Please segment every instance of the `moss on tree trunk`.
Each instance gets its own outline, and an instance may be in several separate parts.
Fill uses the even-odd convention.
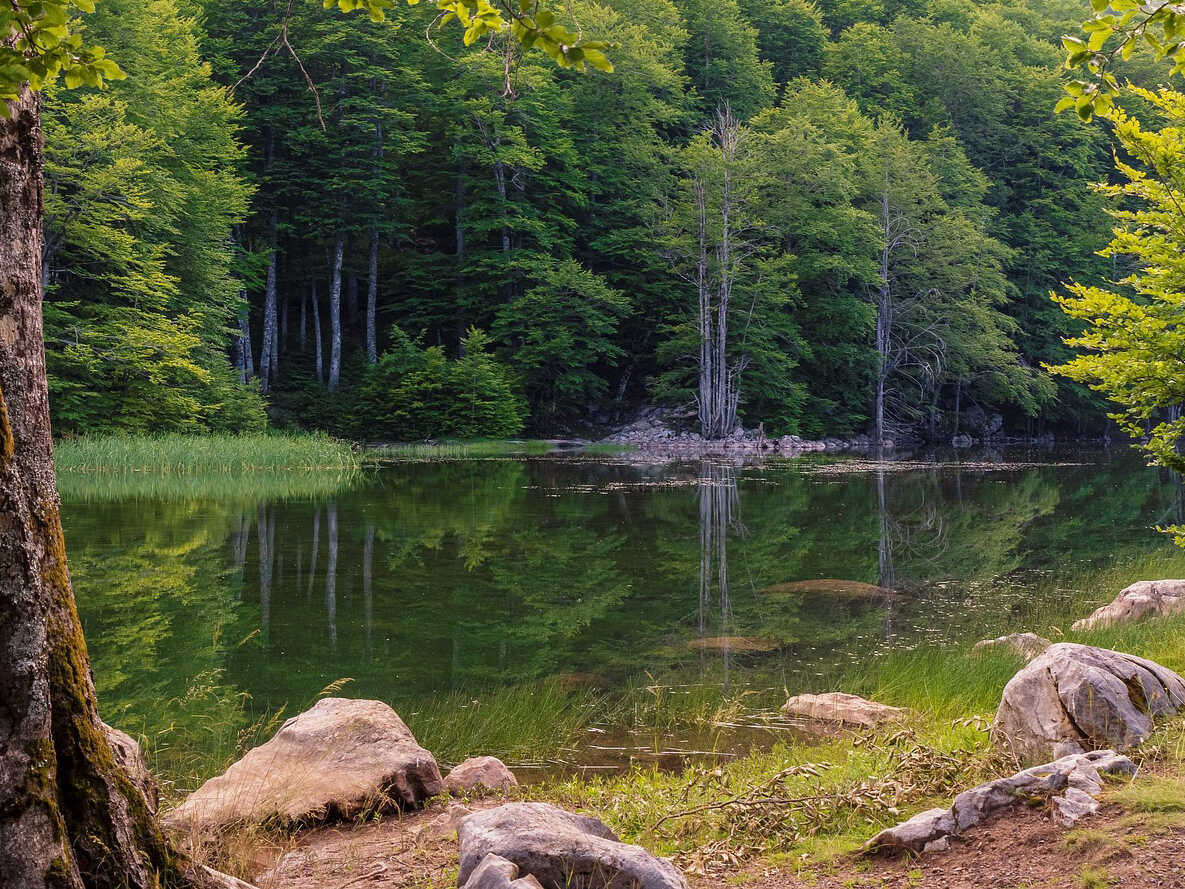
[[[118,766],[101,725],[88,658],[68,572],[53,468],[41,312],[42,141],[38,95],[25,89],[8,119],[0,119],[0,872],[5,889],[144,889],[206,882],[186,875],[190,864],[172,851],[142,796]]]

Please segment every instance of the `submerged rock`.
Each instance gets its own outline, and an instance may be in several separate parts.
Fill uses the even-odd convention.
[[[784,714],[855,726],[873,728],[901,718],[908,712],[904,709],[890,706],[841,692],[831,692],[820,694],[801,694],[790,698],[780,709]]]
[[[451,792],[457,794],[476,791],[482,788],[497,791],[504,791],[518,785],[517,779],[502,761],[493,756],[482,756],[467,759],[451,770],[445,779],[445,786]]]
[[[757,637],[729,636],[713,637],[699,638],[688,641],[687,646],[694,649],[720,651],[747,652],[767,652],[777,650],[782,644],[779,640]]]
[[[489,854],[480,862],[464,885],[462,889],[543,889],[535,876],[529,875],[519,878],[519,867],[512,862],[493,854]]]
[[[995,649],[1006,648],[1028,661],[1036,657],[1053,644],[1050,640],[1030,632],[1008,634],[992,639],[981,640],[972,647],[972,654]]]
[[[1097,609],[1089,616],[1075,622],[1072,626],[1072,630],[1081,631],[1146,617],[1162,617],[1185,612],[1185,580],[1140,581],[1124,588],[1112,602]]]
[[[1137,768],[1131,760],[1109,749],[1070,755],[1049,763],[1023,770],[1012,776],[987,782],[958,795],[949,809],[931,809],[876,835],[864,847],[867,852],[931,852],[949,849],[949,839],[980,823],[993,813],[1024,801],[1051,799],[1053,820],[1068,828],[1084,816],[1098,812],[1099,805],[1096,798],[1103,788],[1102,774],[1133,775]]]
[[[149,812],[155,815],[159,802],[159,789],[154,777],[149,769],[138,742],[126,733],[107,724],[101,722],[101,727],[112,749],[115,761],[143,796]]]
[[[892,589],[860,581],[830,578],[796,581],[776,584],[762,590],[763,593],[778,594],[817,594],[856,598],[885,598],[894,597],[898,594]]]
[[[595,818],[574,814],[544,803],[509,803],[496,808],[478,812],[464,819],[459,825],[460,859],[459,885],[464,886],[490,854],[514,863],[520,874],[535,877],[544,889],[564,889],[573,885],[586,889],[688,889],[685,880],[674,866],[653,856],[641,847],[622,843],[611,830]]]
[[[413,808],[444,790],[436,759],[419,745],[408,728],[391,707],[379,701],[326,698],[307,711],[288,720],[270,741],[252,750],[220,776],[206,782],[163,820],[171,827],[206,830],[235,822],[277,821],[283,824],[303,824],[350,818],[374,810]]]
[[[1072,643],[1057,643],[1047,649],[1014,676],[1005,687],[992,730],[993,741],[1025,763],[1103,747],[1126,750],[1142,742],[1151,733],[1153,717],[1172,714],[1185,705],[1185,683],[1179,675],[1151,661],[1120,652]]]

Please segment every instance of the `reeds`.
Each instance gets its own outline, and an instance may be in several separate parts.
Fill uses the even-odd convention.
[[[55,462],[59,475],[77,473],[187,475],[226,475],[261,472],[332,471],[340,473],[357,471],[361,465],[360,457],[349,443],[318,434],[289,433],[236,435],[186,435],[182,434],[89,436],[61,440],[56,446]]]

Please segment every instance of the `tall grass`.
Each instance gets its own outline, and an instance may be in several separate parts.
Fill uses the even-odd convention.
[[[419,742],[444,763],[455,763],[473,755],[494,753],[511,761],[540,761],[552,758],[560,751],[578,743],[603,706],[599,695],[589,689],[572,689],[560,681],[553,680],[479,692],[469,691],[455,692],[420,702],[403,715]]]
[[[185,474],[231,474],[253,472],[324,471],[352,472],[360,467],[361,461],[350,444],[322,435],[289,433],[234,435],[186,435],[182,434],[85,436],[61,441],[56,446],[55,461],[58,473],[130,473]]]

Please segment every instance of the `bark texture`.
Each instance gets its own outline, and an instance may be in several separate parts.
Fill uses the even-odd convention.
[[[9,120],[0,119],[0,883],[7,889],[81,889],[146,889],[165,883],[188,885],[143,798],[116,764],[100,722],[89,665],[66,564],[53,467],[41,311],[42,138],[37,94],[24,90]]]

